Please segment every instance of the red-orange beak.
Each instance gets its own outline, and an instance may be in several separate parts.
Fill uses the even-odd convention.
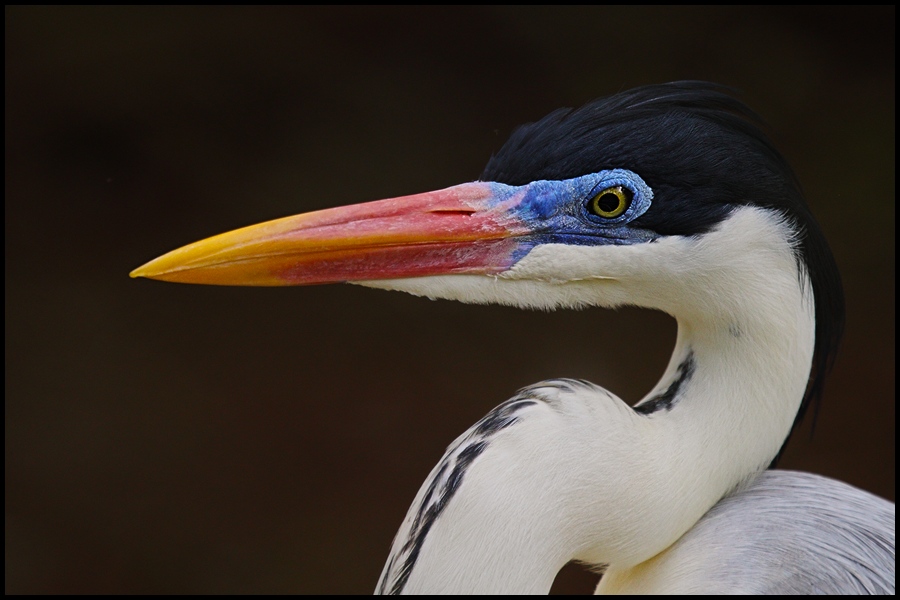
[[[456,273],[497,273],[508,269],[521,254],[519,237],[531,232],[515,208],[522,200],[524,189],[492,183],[475,182],[432,192],[313,212],[266,222],[215,236],[174,250],[134,270],[130,275],[183,283],[269,286],[298,285],[399,278]]]

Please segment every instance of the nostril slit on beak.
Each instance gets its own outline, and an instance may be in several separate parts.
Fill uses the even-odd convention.
[[[448,215],[455,215],[468,216],[477,212],[475,209],[435,209],[428,211],[435,214]]]

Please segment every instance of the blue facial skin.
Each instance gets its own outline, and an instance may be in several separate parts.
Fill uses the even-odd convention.
[[[520,238],[522,244],[514,257],[514,264],[537,245],[552,243],[574,245],[625,245],[652,241],[658,236],[650,230],[630,227],[629,223],[647,211],[651,205],[653,193],[649,186],[635,173],[624,169],[614,169],[570,179],[553,181],[545,180],[536,181],[524,186],[517,187],[491,182],[493,194],[499,203],[524,192],[523,200],[509,210],[531,227],[532,234]],[[589,209],[590,201],[605,188],[622,185],[633,193],[631,204],[624,213],[614,218],[603,218],[592,213]]]

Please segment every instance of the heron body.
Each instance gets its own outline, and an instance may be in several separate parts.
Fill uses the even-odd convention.
[[[841,482],[814,474],[780,470],[767,470],[743,487],[720,501],[695,525],[671,547],[647,562],[629,569],[609,568],[598,587],[598,593],[683,594],[895,594],[895,504]]]
[[[192,244],[150,262],[131,274],[181,282],[248,285],[294,285],[345,281],[437,298],[538,308],[633,305],[666,311],[678,321],[677,345],[657,386],[632,408],[599,386],[570,380],[548,381],[528,388],[495,409],[454,442],[420,489],[397,535],[377,588],[381,593],[450,592],[547,592],[560,568],[572,559],[608,568],[598,591],[704,590],[702,560],[717,561],[708,548],[731,543],[742,552],[770,553],[772,537],[754,541],[748,521],[771,513],[802,526],[789,540],[797,550],[818,540],[803,536],[817,519],[794,519],[791,512],[813,510],[842,485],[823,478],[799,481],[799,475],[759,474],[776,459],[796,420],[818,400],[842,330],[843,298],[835,262],[786,162],[756,126],[754,113],[710,83],[683,82],[635,89],[571,110],[561,110],[518,130],[490,162],[478,181],[434,192],[315,212],[252,226]],[[823,574],[846,563],[837,560],[828,566],[812,551],[816,561],[779,561],[790,572],[769,586],[776,561],[746,560],[759,574],[710,565],[709,590],[778,590],[840,580]],[[859,514],[842,505],[863,497],[873,509],[874,536],[857,535],[874,558],[870,569],[893,582],[893,505],[859,492],[833,494],[833,511],[820,517],[855,530],[861,524],[840,517]],[[857,589],[882,590],[884,584],[863,582]]]

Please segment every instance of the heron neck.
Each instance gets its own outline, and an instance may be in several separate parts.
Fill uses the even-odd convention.
[[[764,211],[745,210],[699,242],[680,238],[615,252],[627,258],[606,267],[609,277],[597,282],[582,278],[562,285],[598,295],[597,304],[612,306],[631,303],[667,311],[678,320],[678,336],[670,363],[656,387],[633,408],[601,388],[567,381],[539,383],[496,409],[453,443],[422,487],[397,536],[380,585],[381,591],[484,593],[547,593],[559,569],[572,559],[628,570],[666,549],[697,522],[724,495],[765,468],[775,456],[789,432],[807,384],[814,346],[814,309],[809,282],[792,253],[789,234]],[[527,293],[548,295],[556,284],[530,281],[515,287],[524,293],[516,300],[529,303]],[[566,253],[586,256],[585,266],[613,256],[612,249],[566,249]],[[540,252],[518,276],[541,275]],[[708,285],[680,274],[686,263],[713,283]]]
[[[618,562],[626,566],[645,560],[673,543],[721,498],[744,481],[765,469],[771,463],[789,434],[807,386],[814,345],[814,319],[812,303],[805,300],[798,276],[792,288],[785,287],[781,297],[770,296],[767,303],[746,303],[755,306],[778,307],[765,313],[735,314],[730,321],[696,314],[679,317],[677,343],[664,375],[652,391],[634,407],[649,424],[645,433],[648,453],[643,459],[645,465],[653,465],[639,476],[655,478],[655,484],[647,487],[660,495],[654,500],[645,497],[643,501],[657,504],[653,511],[667,515],[655,527],[656,547],[649,556],[620,556]]]
[[[529,388],[496,409],[455,441],[421,488],[397,537],[380,585],[381,592],[428,593],[547,593],[561,567],[573,559],[593,564],[605,564],[620,572],[642,563],[669,547],[729,491],[763,469],[774,457],[787,434],[804,390],[812,352],[812,317],[802,308],[790,319],[755,327],[747,320],[739,331],[703,320],[681,319],[674,356],[658,386],[633,409],[601,388],[569,381],[546,382]]]

